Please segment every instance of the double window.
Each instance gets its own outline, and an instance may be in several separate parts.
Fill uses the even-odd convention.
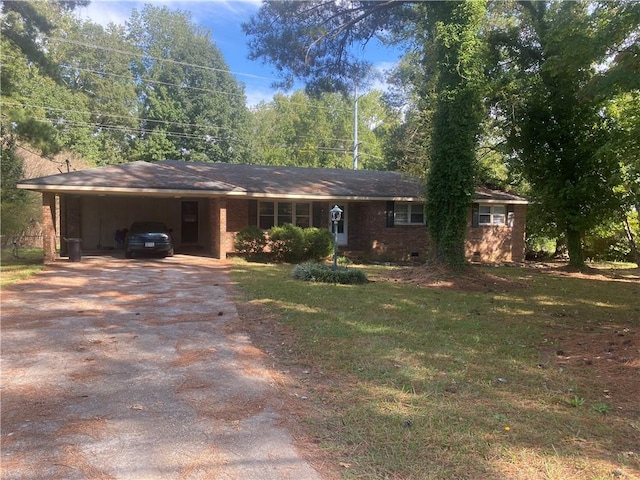
[[[479,204],[479,225],[506,225],[506,209],[504,205],[487,205]]]
[[[514,206],[511,204],[480,204],[477,203],[473,204],[472,217],[472,227],[485,226],[505,226],[512,227],[514,226],[515,216]]]
[[[302,228],[307,228],[311,226],[311,204],[302,202],[259,202],[258,207],[258,224],[261,229],[267,230],[274,226],[281,226],[285,224],[292,224]]]
[[[424,204],[420,203],[407,203],[395,202],[394,209],[394,224],[399,225],[421,225],[425,223],[424,214]]]

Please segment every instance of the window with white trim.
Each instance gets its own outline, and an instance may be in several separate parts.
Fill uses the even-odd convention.
[[[480,204],[479,208],[478,225],[506,225],[506,209],[505,205],[498,205]]]
[[[425,224],[424,213],[424,204],[420,203],[409,203],[395,202],[394,209],[394,224],[401,225],[410,225]]]
[[[258,203],[258,224],[261,229],[267,230],[274,226],[281,226],[285,224],[292,224],[303,228],[307,228],[311,226],[311,204],[307,202],[261,202]]]

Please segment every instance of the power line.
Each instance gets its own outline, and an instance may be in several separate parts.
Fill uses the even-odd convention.
[[[235,93],[222,90],[215,90],[198,87],[180,85],[180,84],[165,82],[144,77],[140,77],[139,81],[146,83],[168,86],[173,86],[185,89],[200,91],[208,93],[221,93],[226,95],[246,98],[246,93]],[[130,80],[135,80],[127,75],[115,74],[104,71],[100,71],[68,65],[58,65],[61,67],[67,67],[74,70],[83,71],[93,73],[100,75],[129,79]]]
[[[185,62],[148,55],[143,52],[138,52],[122,50],[97,45],[58,37],[42,37],[53,41],[57,41],[90,48],[100,49],[100,50],[132,56],[148,58],[156,61],[169,63],[177,65],[184,66],[218,72],[225,73],[257,79],[274,81],[278,79],[240,72],[235,72],[227,69],[223,69]]]
[[[50,107],[43,105],[38,105],[13,101],[15,102],[8,102],[2,98],[2,103],[18,106],[36,108],[41,108],[47,110],[62,112],[85,114],[93,115],[97,117],[99,116],[124,119],[139,122],[148,122],[156,124],[164,124],[168,126],[181,127],[208,128],[212,128],[222,130],[232,129],[234,127],[228,127],[204,124],[199,124],[185,123],[163,120],[135,117],[84,110],[78,110]]]

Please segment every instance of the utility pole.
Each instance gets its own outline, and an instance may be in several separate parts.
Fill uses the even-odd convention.
[[[358,99],[357,82],[354,87],[354,132],[353,155],[353,169],[356,170],[358,169]]]

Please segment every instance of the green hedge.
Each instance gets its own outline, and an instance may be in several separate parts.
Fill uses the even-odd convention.
[[[267,242],[264,232],[258,226],[250,226],[241,230],[235,237],[234,247],[237,252],[247,257],[259,255],[263,253]]]
[[[304,256],[304,235],[301,228],[290,224],[286,224],[282,226],[275,226],[270,229],[268,233],[268,243],[272,255],[275,261],[282,261],[292,263],[296,263],[303,260]]]
[[[268,232],[268,237],[258,226],[251,226],[243,229],[236,235],[234,246],[236,251],[248,259],[260,258],[264,255],[268,256],[272,261],[295,263],[308,260],[321,261],[329,257],[333,250],[333,236],[328,230],[313,227],[304,229],[290,224],[272,227]],[[268,246],[269,254],[264,253]]]
[[[308,262],[297,265],[292,272],[292,276],[297,279],[305,281],[310,281],[326,283],[343,284],[362,284],[367,282],[367,275],[362,271],[357,269],[342,267],[338,267],[335,271],[331,265]]]

